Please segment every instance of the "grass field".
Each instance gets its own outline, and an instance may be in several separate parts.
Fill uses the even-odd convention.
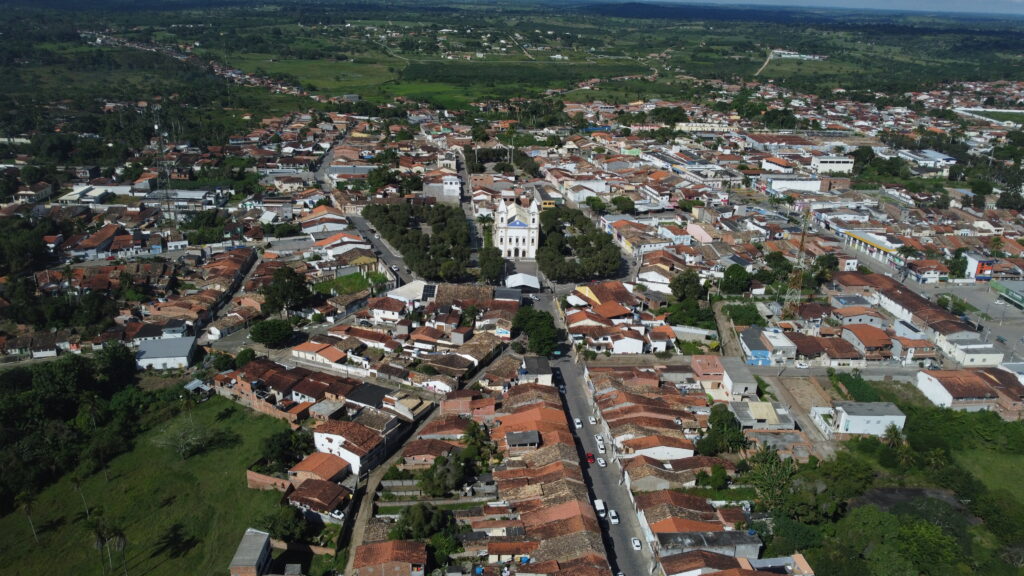
[[[955,452],[954,456],[957,462],[966,468],[975,475],[992,491],[1005,490],[1011,493],[1020,501],[1024,501],[1024,486],[1019,481],[1020,472],[1024,469],[1024,455],[1017,455],[981,450]]]
[[[259,69],[269,74],[282,73],[291,74],[307,85],[312,83],[320,93],[339,94],[347,92],[365,92],[374,87],[393,79],[397,75],[394,71],[402,68],[405,62],[381,53],[360,54],[356,59],[347,61],[278,59],[268,54],[249,54],[233,54],[226,60],[230,65],[251,73]]]
[[[278,505],[280,493],[247,490],[244,469],[256,459],[262,439],[287,426],[281,421],[253,414],[218,396],[192,410],[192,425],[215,432],[222,441],[205,452],[182,461],[171,445],[174,436],[191,425],[185,413],[138,437],[134,450],[115,459],[109,466],[109,483],[101,472],[84,480],[81,491],[94,516],[99,513],[122,529],[127,539],[125,558],[128,574],[154,576],[205,575],[224,574],[239,540],[247,526],[255,526]],[[100,553],[94,546],[94,538],[86,520],[82,500],[67,478],[38,495],[31,514],[39,534],[39,544],[34,542],[25,514],[20,510],[0,519],[0,564],[5,575],[58,574],[101,575]],[[112,553],[115,573],[125,571],[118,553]]]
[[[998,121],[1006,121],[1020,123],[1024,124],[1024,111],[1018,113],[1012,112],[982,111],[976,111],[973,113]]]

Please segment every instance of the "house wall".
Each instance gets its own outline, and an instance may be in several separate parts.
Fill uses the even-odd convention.
[[[353,474],[359,475],[361,467],[361,457],[351,452],[343,447],[344,440],[339,436],[328,434],[314,433],[314,443],[317,451],[321,452],[330,453],[343,459],[350,464]]]
[[[918,372],[916,386],[930,401],[937,406],[947,408],[952,407],[953,399],[951,394],[941,385],[937,379],[923,372]]]
[[[874,416],[870,417],[860,416],[853,416],[838,408],[836,412],[838,418],[837,427],[837,432],[852,434],[866,434],[876,436],[883,436],[890,424],[895,424],[900,430],[904,427],[906,416]]]

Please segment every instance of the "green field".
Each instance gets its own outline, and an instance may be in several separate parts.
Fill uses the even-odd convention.
[[[1024,111],[1020,112],[1008,112],[986,111],[984,112],[976,111],[973,113],[998,121],[1004,121],[1020,123],[1024,124]]]
[[[258,70],[268,74],[289,74],[298,78],[307,86],[312,85],[317,91],[332,95],[354,92],[365,92],[396,77],[396,71],[402,68],[405,62],[378,52],[367,52],[352,60],[343,61],[321,60],[306,60],[277,58],[269,54],[233,54],[227,60],[228,64],[253,74]]]
[[[978,449],[969,451],[959,451],[954,454],[955,460],[979,478],[990,491],[1006,490],[1012,494],[1020,501],[1024,501],[1024,486],[1019,481],[1019,476],[1024,467],[1024,455],[1000,453]]]
[[[98,513],[123,530],[127,540],[124,557],[128,574],[155,576],[205,575],[224,574],[239,540],[246,527],[255,526],[277,506],[281,496],[278,492],[259,492],[246,489],[245,468],[257,458],[262,440],[287,426],[281,421],[253,414],[217,396],[193,409],[191,419],[185,413],[139,436],[133,451],[115,459],[109,466],[109,483],[101,472],[84,480],[81,492],[95,517]],[[20,510],[0,519],[0,563],[5,574],[20,575],[51,574],[104,575],[81,498],[67,477],[39,494],[31,512],[40,538],[35,544],[25,514]],[[204,452],[182,461],[172,446],[174,437],[190,426],[213,431],[220,440]],[[120,555],[112,551],[114,573],[125,572]]]

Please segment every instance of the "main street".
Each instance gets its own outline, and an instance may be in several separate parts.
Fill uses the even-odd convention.
[[[642,551],[634,551],[630,540],[635,537],[643,540],[642,532],[630,494],[623,482],[622,464],[616,456],[610,432],[593,400],[593,395],[585,380],[581,366],[575,362],[571,354],[552,361],[552,369],[557,384],[564,386],[563,402],[571,427],[574,418],[580,418],[582,425],[581,429],[572,428],[577,438],[577,450],[585,480],[593,498],[604,500],[607,510],[614,510],[619,514],[620,524],[612,525],[607,517],[601,520],[602,533],[609,561],[615,569],[629,576],[652,573],[654,557],[650,544],[644,541]],[[534,304],[535,308],[551,313],[558,328],[565,328],[555,306],[555,294],[543,293]],[[586,463],[585,453],[591,453],[607,462],[607,467]],[[600,454],[594,434],[603,434],[607,453]],[[589,424],[590,417],[595,418],[596,424]]]
[[[396,276],[400,278],[402,285],[417,278],[408,269],[407,265],[402,255],[377,233],[373,231],[369,222],[362,216],[347,216],[357,230],[371,245],[380,258]]]
[[[616,511],[621,519],[618,525],[612,525],[608,517],[600,520],[608,559],[613,568],[631,576],[651,573],[654,563],[654,557],[650,544],[644,541],[642,551],[635,551],[630,544],[633,537],[644,540],[630,494],[623,482],[622,464],[616,455],[608,429],[598,410],[580,367],[569,357],[554,360],[553,366],[556,382],[565,386],[564,403],[571,426],[574,418],[579,418],[583,428],[573,430],[577,437],[577,446],[584,477],[593,498],[604,500],[607,509]],[[585,453],[591,453],[607,462],[607,467],[586,463]],[[594,434],[602,434],[605,439],[606,453],[600,455]],[[589,424],[590,417],[595,418],[596,424]]]

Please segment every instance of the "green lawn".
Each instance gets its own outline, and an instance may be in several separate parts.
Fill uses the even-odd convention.
[[[1024,469],[1024,455],[1016,455],[983,450],[973,450],[971,451],[961,451],[954,454],[955,460],[975,475],[992,491],[1003,490],[1009,491],[1020,501],[1024,501],[1024,486],[1019,481],[1020,472]]]
[[[246,527],[255,526],[279,504],[279,492],[259,492],[246,489],[244,469],[256,459],[262,439],[287,426],[282,421],[256,415],[217,396],[191,410],[193,427],[215,431],[221,444],[183,461],[173,449],[173,438],[191,424],[185,413],[139,436],[132,451],[114,460],[109,467],[109,483],[101,472],[83,481],[82,492],[94,516],[99,512],[122,529],[127,538],[126,559],[128,574],[154,576],[227,574],[227,566]],[[102,575],[99,555],[85,517],[82,500],[67,478],[39,494],[31,512],[39,534],[39,544],[34,543],[25,514],[18,511],[0,519],[0,563],[5,574],[20,575],[49,574]],[[125,571],[115,552],[114,570]]]

